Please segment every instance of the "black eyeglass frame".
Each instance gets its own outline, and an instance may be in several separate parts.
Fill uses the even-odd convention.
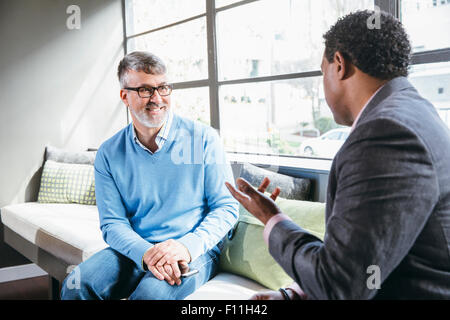
[[[167,84],[156,87],[147,87],[143,86],[139,87],[126,87],[123,89],[129,90],[136,91],[141,98],[150,98],[154,95],[155,91],[158,91],[158,94],[161,96],[168,96],[172,93],[173,89],[173,85],[171,84]],[[168,87],[170,90],[171,91],[167,94],[161,94],[159,90],[165,87]],[[148,91],[150,95],[142,97],[139,91],[142,89],[144,89]]]

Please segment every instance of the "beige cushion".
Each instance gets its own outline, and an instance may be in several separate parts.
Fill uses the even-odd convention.
[[[243,276],[253,280],[273,290],[277,290],[281,287],[285,287],[289,285],[294,281],[272,257],[263,238],[264,225],[240,205],[239,210],[239,220],[234,230],[234,234],[231,240],[227,238],[224,244],[224,248],[221,253],[220,270]],[[289,200],[278,197],[276,202],[278,206],[284,214],[288,215],[297,225],[321,239],[323,239],[325,231],[325,203],[313,202],[297,200]]]
[[[1,209],[1,219],[4,225],[8,227],[29,241],[70,264],[76,265],[85,260],[95,253],[108,246],[103,240],[99,225],[99,219],[97,207],[93,205],[69,204],[43,204],[35,202],[29,202],[27,203],[17,204],[6,206]]]
[[[220,272],[212,279],[199,288],[193,293],[186,298],[186,300],[248,300],[255,292],[268,291],[269,289],[250,279],[233,274],[224,272]]]

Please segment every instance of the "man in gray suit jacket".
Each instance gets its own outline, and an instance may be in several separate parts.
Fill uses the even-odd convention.
[[[237,179],[238,190],[227,184],[229,190],[244,207],[266,225],[264,231],[271,255],[296,282],[290,289],[256,295],[258,299],[296,298],[319,299],[450,299],[450,131],[441,120],[432,104],[422,98],[406,78],[410,55],[410,44],[400,22],[390,15],[381,12],[381,29],[369,29],[366,24],[374,11],[360,11],[341,18],[325,35],[325,50],[322,66],[326,99],[337,123],[352,127],[352,132],[333,160],[328,183],[326,214],[326,230],[323,242],[294,223],[280,211],[274,201],[278,193],[274,193],[270,198],[263,194],[269,182],[266,178],[257,191],[243,179]]]

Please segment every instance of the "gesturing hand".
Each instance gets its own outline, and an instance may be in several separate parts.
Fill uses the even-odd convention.
[[[176,240],[170,239],[155,245],[144,254],[143,260],[146,264],[149,270],[154,276],[160,280],[165,280],[172,285],[176,283],[178,286],[181,282],[180,277],[182,272],[186,272],[185,268],[188,270],[187,264],[191,259],[189,252],[186,247]]]
[[[285,298],[281,292],[279,291],[265,291],[261,292],[258,292],[249,298],[249,300],[285,300]],[[303,296],[296,295],[298,294],[293,291],[294,290],[288,289],[286,291],[291,301],[292,300],[301,300],[306,299],[306,295],[302,297]]]
[[[233,197],[241,203],[247,211],[248,211],[263,223],[266,224],[269,219],[275,215],[282,212],[274,202],[280,193],[280,189],[277,187],[273,192],[269,198],[264,193],[270,182],[270,181],[266,176],[257,190],[252,187],[245,179],[239,177],[236,181],[236,184],[239,190],[236,190],[232,185],[225,181],[226,185]]]
[[[285,299],[281,292],[277,291],[265,291],[263,292],[258,292],[253,295],[248,299],[250,300],[283,300]]]

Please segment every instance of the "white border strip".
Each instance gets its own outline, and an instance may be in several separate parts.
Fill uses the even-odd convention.
[[[47,275],[49,275],[46,272],[35,264],[31,263],[33,264],[29,264],[9,267],[0,268],[0,283],[19,280]]]

